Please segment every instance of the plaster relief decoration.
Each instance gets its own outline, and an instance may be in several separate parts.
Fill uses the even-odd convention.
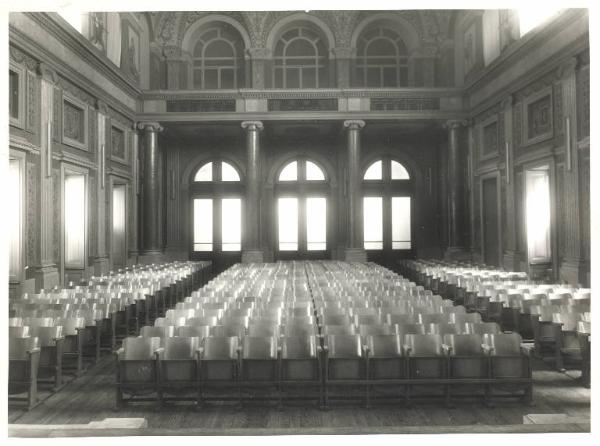
[[[127,37],[128,35],[128,45],[127,49],[128,65],[129,71],[133,76],[137,78],[140,72],[140,39],[139,35],[135,29],[129,23]]]
[[[100,12],[89,12],[89,37],[90,43],[103,53],[106,53],[106,45],[105,41],[106,29],[106,13]]]
[[[475,65],[476,61],[476,24],[474,21],[466,30],[464,34],[464,69],[465,73],[469,73]]]
[[[524,127],[525,135],[524,139],[526,144],[531,144],[545,140],[553,136],[552,89],[549,87],[532,96],[525,101],[525,125]]]
[[[87,106],[81,102],[71,97],[63,96],[63,120],[62,135],[63,143],[83,150],[88,150],[87,145],[87,126],[88,122],[87,113]]]
[[[110,133],[111,141],[111,159],[117,161],[125,163],[127,162],[127,154],[126,139],[125,135],[126,133],[125,129],[112,125]]]
[[[483,159],[489,158],[498,155],[498,121],[494,116],[493,120],[487,122],[482,125],[482,133],[483,139],[481,147],[482,152],[480,157]]]

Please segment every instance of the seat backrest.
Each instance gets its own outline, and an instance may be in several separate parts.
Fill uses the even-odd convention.
[[[388,324],[375,324],[371,325],[359,325],[359,334],[363,337],[367,336],[384,335],[390,335],[395,334],[394,327]]]
[[[31,327],[37,326],[44,327],[50,327],[54,325],[54,319],[51,317],[31,317],[27,318],[23,318],[23,325],[27,325]]]
[[[81,317],[72,317],[68,318],[57,318],[54,323],[63,327],[63,336],[73,336],[78,334],[78,330],[85,328],[85,318]]]
[[[478,313],[468,313],[466,314],[454,313],[450,315],[450,322],[458,324],[471,323],[481,323],[481,315]]]
[[[394,334],[379,334],[377,335],[368,335],[366,338],[366,343],[369,352],[369,356],[375,358],[382,358],[399,357],[403,356],[401,336]]]
[[[56,345],[56,340],[63,337],[63,326],[30,326],[30,337],[38,337],[40,347],[52,347]]]
[[[307,336],[311,336],[315,334],[316,326],[311,323],[289,323],[284,326],[283,332],[286,337],[295,337],[300,336],[304,337]]]
[[[277,337],[259,337],[245,336],[242,341],[242,359],[259,360],[270,360],[277,359]]]
[[[303,306],[299,307],[296,307],[288,308],[286,313],[288,317],[296,318],[297,317],[310,317],[314,314],[313,313],[312,307],[308,306]]]
[[[591,334],[591,322],[587,321],[578,321],[577,324],[577,332],[583,334],[587,334],[587,335]]]
[[[20,338],[29,337],[29,327],[27,326],[10,326],[9,329],[9,338]]]
[[[27,359],[27,353],[32,351],[33,349],[41,347],[40,346],[38,337],[18,337],[12,338],[12,336],[9,340],[9,360],[23,360]]]
[[[330,358],[351,359],[362,357],[362,347],[360,335],[327,335],[326,340]]]
[[[140,336],[145,337],[161,337],[159,338],[173,337],[175,334],[175,328],[177,327],[171,326],[143,326],[140,331]]]
[[[281,348],[282,349],[281,354],[282,359],[315,359],[317,354],[317,348],[316,337],[311,335],[312,336],[288,336],[280,338]]]
[[[563,325],[561,327],[562,331],[575,331],[577,327],[577,323],[580,319],[579,314],[571,313],[554,313],[552,316],[552,322]]]
[[[396,324],[396,333],[402,336],[406,334],[425,334],[426,330],[426,326],[423,324],[419,324],[412,323],[410,324]]]
[[[451,348],[450,353],[451,355],[460,356],[476,356],[483,355],[484,351],[482,347],[483,339],[481,335],[475,334],[446,334],[443,339],[445,344]]]
[[[9,327],[19,327],[24,325],[23,322],[23,318],[19,317],[11,317],[10,319],[9,317],[8,323]]]
[[[352,322],[351,318],[345,314],[328,314],[320,317],[319,318],[321,325],[350,325]]]
[[[441,335],[431,334],[405,334],[403,340],[410,352],[410,356],[440,356],[443,354],[442,345],[443,344]]]
[[[521,336],[517,333],[501,333],[499,334],[483,334],[484,344],[491,348],[492,355],[499,356],[511,356],[520,355],[520,348],[522,341]]]
[[[185,325],[192,326],[197,326],[195,325],[202,326],[214,326],[218,324],[218,318],[215,316],[199,316],[191,318],[188,318]]]
[[[464,324],[446,323],[448,324],[430,324],[435,327],[435,331],[430,329],[429,334],[438,334],[442,336],[449,334],[461,334],[464,330]]]
[[[322,334],[327,335],[351,335],[356,334],[356,326],[353,324],[349,324],[347,325],[326,325],[322,327]]]
[[[414,316],[410,314],[392,314],[388,313],[386,316],[387,323],[391,325],[397,324],[400,325],[410,324],[415,323],[415,319],[418,321],[418,317],[415,318]]]
[[[376,314],[365,314],[363,315],[354,315],[354,317],[353,321],[355,325],[373,325],[382,323],[380,315]]]
[[[247,334],[251,337],[269,337],[273,336],[278,337],[279,335],[279,326],[277,323],[273,323],[251,322],[248,327]]]
[[[161,341],[160,337],[128,337],[123,340],[123,345],[124,353],[121,359],[128,360],[149,360],[154,359],[155,352],[160,346]]]
[[[238,355],[237,351],[239,343],[239,338],[236,336],[232,337],[208,337],[203,339],[203,349],[202,360],[233,360],[237,359]]]
[[[173,337],[164,339],[164,354],[163,358],[166,360],[173,360],[196,359],[196,353],[200,345],[200,337]]]
[[[210,331],[211,327],[206,325],[194,325],[192,326],[183,326],[177,327],[176,331],[178,337],[198,337],[201,339],[210,336]]]
[[[220,318],[224,315],[224,310],[222,309],[202,308],[201,315],[201,316],[208,317],[213,317]]]
[[[449,322],[449,315],[445,314],[441,314],[439,313],[437,314],[419,314],[419,322],[422,324],[445,324]]]
[[[249,324],[249,317],[245,316],[225,316],[220,319],[219,324],[221,325],[235,327],[240,327],[247,328]]]

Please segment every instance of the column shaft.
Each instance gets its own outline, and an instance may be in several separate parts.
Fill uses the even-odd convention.
[[[137,126],[144,131],[143,195],[143,208],[142,212],[143,224],[143,230],[142,249],[144,254],[156,254],[162,251],[161,241],[162,219],[162,211],[161,207],[162,197],[162,178],[160,170],[160,152],[157,139],[158,132],[163,129],[158,123],[141,123]]]
[[[247,135],[247,177],[246,192],[245,215],[245,231],[242,261],[247,262],[261,262],[263,258],[263,254],[260,244],[260,160],[260,149],[259,132],[263,127],[262,122],[256,121],[242,122],[242,128],[246,129]]]

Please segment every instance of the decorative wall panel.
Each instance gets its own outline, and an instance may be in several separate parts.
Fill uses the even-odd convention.
[[[40,219],[38,213],[39,204],[37,199],[38,195],[39,173],[38,167],[35,163],[27,162],[27,214],[26,218],[27,224],[27,255],[26,264],[30,266],[35,265],[39,263],[38,251],[39,239],[39,225]]]
[[[235,99],[228,100],[226,99],[208,99],[206,100],[171,100],[167,101],[167,112],[235,112]]]
[[[397,111],[408,110],[412,111],[417,110],[439,110],[440,106],[440,102],[439,98],[375,98],[371,98],[371,111]]]

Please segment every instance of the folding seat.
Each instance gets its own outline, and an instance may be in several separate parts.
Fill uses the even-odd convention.
[[[297,323],[288,321],[281,330],[284,336],[289,337],[302,337],[315,336],[318,332],[317,325],[310,323]]]
[[[10,317],[8,321],[8,326],[11,327],[19,327],[24,325],[23,322],[23,318],[21,317]]]
[[[490,334],[496,334],[501,333],[501,329],[498,323],[494,322],[483,322],[481,323],[468,323],[464,324],[466,333],[471,334],[483,335],[487,333]]]
[[[466,314],[466,309],[462,306],[441,306],[439,310],[440,310],[440,312],[449,316],[453,314]]]
[[[175,337],[175,332],[176,326],[143,326],[140,331],[140,337],[148,338],[157,337],[161,340],[161,346],[164,342],[164,338]]]
[[[404,346],[404,352],[408,362],[408,377],[410,380],[410,385],[407,389],[407,401],[409,403],[416,386],[428,386],[428,388],[435,388],[436,384],[442,386],[444,395],[447,402],[447,394],[448,390],[444,381],[447,377],[447,360],[442,347],[443,344],[441,335],[431,334],[405,334],[403,338]],[[428,394],[423,396],[432,396]]]
[[[394,334],[368,334],[364,342],[366,357],[367,381],[366,392],[367,406],[369,406],[372,398],[372,394],[378,395],[381,394],[385,397],[394,396],[400,396],[392,391],[398,386],[402,387],[403,391],[402,396],[406,397],[408,394],[405,384],[405,380],[407,377],[407,364],[403,352],[401,336]]]
[[[53,387],[56,391],[62,384],[62,352],[64,339],[62,326],[30,326],[30,336],[38,338],[40,350],[38,378],[38,383],[53,383]]]
[[[471,313],[465,314],[455,313],[450,315],[449,322],[457,324],[474,323],[480,323],[482,322],[480,313]]]
[[[314,335],[306,336],[285,336],[280,338],[280,348],[281,346],[279,377],[280,393],[280,399],[295,397],[317,399],[321,407],[323,405],[322,352],[322,348],[318,344]],[[298,389],[301,395],[294,394],[293,389]]]
[[[251,337],[278,337],[280,332],[280,328],[278,323],[271,320],[254,320],[249,323],[247,331],[247,335]]]
[[[116,409],[122,408],[125,403],[137,401],[155,401],[160,404],[158,396],[158,351],[162,339],[158,337],[128,337],[124,339],[122,347],[115,352],[116,360]],[[152,394],[156,394],[156,398],[147,397]],[[126,400],[125,395],[130,395]]]
[[[330,398],[333,390],[337,387],[343,387],[347,389],[342,395],[333,395],[336,397],[348,398],[357,397],[361,398],[365,396],[363,391],[366,384],[366,364],[363,352],[363,347],[360,335],[329,335],[325,337],[324,356],[324,406],[328,407]],[[358,394],[351,392],[351,388],[358,388],[359,392]]]
[[[269,393],[268,390],[277,389],[279,384],[279,354],[277,341],[277,337],[269,336],[261,337],[247,336],[242,339],[242,347],[239,378],[240,390],[242,394],[242,398],[248,397],[252,398],[257,397],[257,390],[267,390],[267,398],[275,398],[278,402],[281,395],[279,391]]]
[[[163,347],[158,349],[158,401],[161,406],[165,401],[178,400],[193,401],[199,404],[201,395],[200,390],[199,367],[200,349],[201,337],[173,337],[165,339]],[[195,395],[192,397],[187,396],[191,392]],[[179,327],[182,328],[198,328],[196,327]],[[165,398],[165,393],[171,396]]]
[[[504,333],[500,334],[483,334],[483,346],[489,356],[490,362],[490,377],[491,381],[490,394],[490,401],[494,394],[494,389],[504,390],[504,397],[507,391],[510,395],[514,395],[516,390],[523,390],[523,394],[518,394],[526,404],[531,404],[533,395],[531,390],[533,385],[530,352],[530,348],[522,344],[522,337],[517,333]]]
[[[577,324],[580,319],[580,315],[573,313],[554,313],[552,316],[552,323],[558,327],[556,342],[556,365],[557,369],[562,370],[564,369],[564,362],[565,356],[575,356],[581,359],[581,353],[579,340],[577,334]]]
[[[308,306],[303,306],[297,307],[293,306],[295,307],[287,308],[286,313],[287,318],[306,317],[312,317],[314,314],[312,307]]]
[[[238,337],[208,337],[203,340],[200,350],[200,373],[201,401],[203,402],[214,398],[222,400],[231,399],[232,390],[235,394],[234,400],[239,401],[241,396],[238,383],[239,363],[241,350]],[[208,394],[210,390],[218,390],[217,395],[212,396]]]
[[[426,327],[424,324],[414,323],[409,324],[396,324],[395,329],[396,333],[402,336],[402,337],[407,334],[426,334]]]
[[[573,301],[573,297],[571,293],[566,293],[562,292],[564,293],[554,293],[550,294],[548,299],[550,304],[553,305],[570,305]]]
[[[552,321],[553,314],[561,312],[560,306],[550,305],[545,306],[533,306],[530,308],[534,340],[535,351],[539,356],[544,357],[549,353],[554,357],[558,364],[560,354],[558,353],[560,333],[560,327]]]
[[[590,376],[591,354],[591,321],[578,321],[576,333],[579,341],[582,360],[582,371],[581,378],[582,384],[586,387],[590,388]]]
[[[187,319],[190,318],[195,317],[197,316],[196,311],[195,309],[182,309],[180,310],[167,310],[164,318],[173,320],[181,318]]]
[[[450,319],[449,315],[437,313],[437,314],[418,314],[419,319],[419,323],[424,324],[445,324],[449,323],[449,319]]]
[[[40,354],[39,339],[36,337],[11,337],[9,340],[9,356],[8,385],[9,405],[11,401],[24,401],[27,405],[27,409],[31,409],[37,402],[37,384]],[[17,395],[27,393],[26,397],[18,397]]]
[[[33,327],[50,327],[54,326],[54,318],[50,317],[26,317],[22,319],[23,325]]]
[[[450,403],[453,391],[464,386],[469,387],[483,388],[484,392],[483,397],[488,403],[489,359],[483,347],[483,336],[476,334],[445,334],[443,337],[445,349],[448,356],[448,378],[451,380],[447,390],[448,403]]]
[[[325,325],[321,327],[321,335],[325,336],[326,335],[352,335],[356,334],[356,326],[353,324],[347,324],[343,325]]]
[[[27,326],[9,326],[9,338],[18,338],[29,337],[29,327]]]
[[[85,319],[81,317],[76,317],[74,318],[60,318],[55,321],[56,325],[62,326],[62,332],[64,339],[62,347],[63,359],[63,370],[69,368],[67,363],[69,359],[73,359],[75,363],[74,367],[76,374],[80,374],[83,369],[83,360],[85,340]]]
[[[365,340],[366,337],[369,336],[390,335],[395,334],[395,327],[388,324],[375,324],[371,325],[358,325],[358,334]]]
[[[216,316],[199,316],[201,317],[196,316],[198,317],[193,317],[186,320],[186,324],[185,325],[189,326],[193,326],[197,325],[202,326],[206,325],[209,326],[214,326],[218,325],[218,320]]]
[[[219,319],[223,317],[224,313],[225,310],[221,309],[213,309],[202,307],[202,309],[201,314],[196,316],[209,317],[215,317]]]

